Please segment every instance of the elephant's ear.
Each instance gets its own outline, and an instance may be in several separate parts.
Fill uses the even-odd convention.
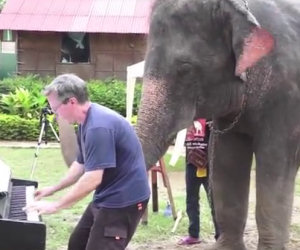
[[[236,59],[236,65],[235,74],[240,77],[247,69],[255,65],[258,61],[269,53],[273,49],[274,45],[274,38],[267,30],[260,26],[254,15],[251,13],[247,5],[247,2],[243,0],[225,0],[224,3],[224,8],[227,13],[229,17],[230,23],[232,30],[232,45],[233,49]]]

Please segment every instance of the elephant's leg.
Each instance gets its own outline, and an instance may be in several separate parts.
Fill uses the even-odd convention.
[[[210,151],[210,157],[213,157],[212,171],[211,171],[214,204],[215,204],[216,220],[220,230],[220,236],[217,242],[211,249],[234,250],[241,250],[246,249],[243,240],[243,234],[247,218],[248,204],[250,173],[253,153],[252,148],[252,141],[248,136],[240,134],[229,133],[219,136],[215,143],[214,149]]]
[[[297,170],[297,165],[295,161],[295,150],[292,150],[293,146],[285,147],[286,143],[275,141],[268,141],[268,143],[259,146],[256,152],[257,165],[256,170],[256,181],[257,191],[256,218],[259,234],[259,241],[258,250],[281,250],[285,249],[285,245],[288,241],[289,237],[289,229],[293,199],[295,178]],[[277,133],[274,134],[276,138]]]

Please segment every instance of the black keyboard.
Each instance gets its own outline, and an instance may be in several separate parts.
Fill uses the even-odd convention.
[[[18,220],[27,220],[27,214],[21,209],[26,206],[26,186],[16,186],[12,188],[10,207],[8,219]]]
[[[34,191],[36,188],[38,183],[33,181],[17,179],[2,180],[3,176],[10,178],[10,175],[4,174],[1,175],[1,169],[4,163],[0,161],[0,183],[7,183],[7,185],[0,185],[1,188],[0,193],[0,250],[45,250],[46,238],[46,227],[37,212],[26,213],[21,209],[34,200]]]

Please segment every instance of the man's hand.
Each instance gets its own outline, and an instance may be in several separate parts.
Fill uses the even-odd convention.
[[[35,191],[35,200],[40,200],[41,198],[49,196],[55,193],[56,190],[54,186],[48,186],[50,187],[46,187],[42,189]]]
[[[24,212],[37,211],[39,215],[44,214],[51,214],[55,213],[59,211],[59,207],[57,202],[40,201],[36,201],[23,208]]]

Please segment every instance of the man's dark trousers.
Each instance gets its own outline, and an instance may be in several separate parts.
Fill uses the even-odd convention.
[[[207,195],[207,197],[211,207],[212,217],[215,228],[215,238],[217,239],[219,235],[219,231],[215,220],[214,205],[213,207],[212,197],[209,196],[209,180],[208,175],[205,177],[196,177],[197,167],[189,163],[186,166],[186,208],[187,214],[189,218],[189,227],[188,229],[189,235],[195,238],[199,238],[200,228],[200,204],[199,206],[200,189],[201,185],[203,185]]]
[[[131,239],[147,206],[148,200],[146,200],[136,204],[122,208],[98,208],[92,203],[88,206],[70,237],[69,241],[68,250],[124,250]]]

